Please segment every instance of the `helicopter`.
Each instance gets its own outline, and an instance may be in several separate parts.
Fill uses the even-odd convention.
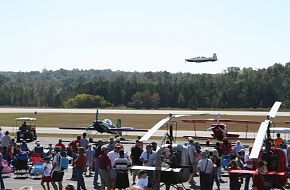
[[[187,147],[184,145],[176,143],[176,137],[174,137],[174,128],[177,132],[177,122],[173,119],[177,117],[186,116],[184,115],[177,115],[169,114],[168,116],[160,121],[149,130],[140,140],[141,141],[145,142],[149,140],[151,136],[165,124],[167,125],[167,131],[162,139],[161,144],[158,148],[156,152],[155,167],[145,166],[134,166],[130,169],[145,170],[149,170],[154,171],[154,177],[155,185],[154,189],[160,189],[161,186],[165,186],[167,190],[172,186],[176,188],[178,184],[182,184],[188,181],[190,175],[189,168],[192,167],[189,162],[188,157],[189,157]]]

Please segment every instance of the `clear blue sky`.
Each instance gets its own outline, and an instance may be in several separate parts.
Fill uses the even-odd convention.
[[[80,69],[106,69],[130,71],[160,71],[202,73],[219,73],[228,67],[233,66],[240,67],[265,68],[276,63],[284,64],[290,61],[290,1],[286,0],[274,1],[255,1],[245,0],[241,1],[209,0],[196,1],[192,0],[148,0],[144,1],[132,0],[120,0],[102,1],[88,0],[84,1],[66,0],[33,1],[29,0],[9,0],[0,2],[0,71],[32,71],[46,69],[50,70],[79,68]],[[212,56],[213,52],[217,53],[219,61],[211,63],[189,63],[185,64],[184,59],[199,56]]]

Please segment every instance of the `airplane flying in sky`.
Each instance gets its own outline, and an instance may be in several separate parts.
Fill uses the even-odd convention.
[[[217,56],[215,52],[213,55],[213,57],[198,57],[187,59],[184,60],[187,62],[193,62],[197,63],[206,62],[212,62],[217,61]]]

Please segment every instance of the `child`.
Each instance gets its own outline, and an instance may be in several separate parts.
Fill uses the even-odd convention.
[[[136,185],[140,187],[141,189],[142,190],[149,190],[148,185],[148,180],[146,171],[142,170],[140,171],[139,172],[138,176],[139,180],[138,178]]]
[[[44,163],[42,167],[43,171],[42,181],[41,182],[41,186],[42,186],[44,190],[46,190],[44,183],[45,181],[47,185],[47,190],[50,190],[51,175],[52,165],[50,162],[50,157],[45,157],[44,159]]]

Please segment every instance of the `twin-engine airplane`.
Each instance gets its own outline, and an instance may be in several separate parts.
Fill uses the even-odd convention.
[[[260,124],[261,122],[249,120],[244,120],[224,119],[220,119],[220,118],[219,114],[217,119],[183,119],[182,121],[186,123],[191,123],[194,125],[194,129],[196,132],[196,128],[195,124],[209,123],[213,123],[210,125],[212,126],[208,128],[207,131],[211,131],[213,132],[212,137],[207,137],[197,136],[195,133],[195,136],[183,136],[186,137],[191,137],[194,139],[206,140],[215,139],[222,141],[225,137],[230,140],[238,140],[236,139],[245,140],[254,140],[252,137],[252,139],[247,137],[248,127],[249,124]],[[241,138],[239,134],[229,134],[228,132],[228,128],[225,123],[236,123],[245,124],[246,126],[246,136],[243,138]]]
[[[206,62],[212,62],[217,61],[217,56],[215,52],[213,55],[213,57],[198,57],[187,59],[184,60],[187,62],[193,62],[197,63]]]
[[[98,119],[98,111],[97,109],[96,116],[96,120],[92,122],[90,126],[88,127],[59,127],[59,129],[79,130],[81,130],[96,131],[100,133],[104,133],[113,134],[122,135],[121,133],[122,131],[133,132],[146,132],[149,130],[143,129],[136,129],[129,127],[121,127],[121,121],[122,120],[118,119],[116,125],[113,124],[111,120],[107,119],[101,120]]]

